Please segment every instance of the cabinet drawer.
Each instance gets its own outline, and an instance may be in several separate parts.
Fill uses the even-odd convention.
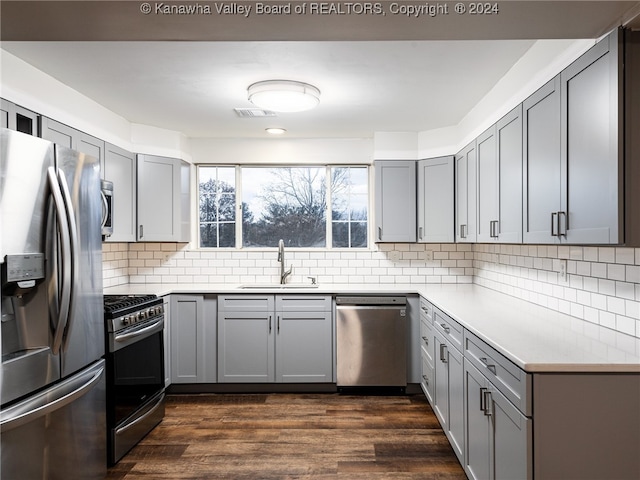
[[[433,404],[433,393],[435,377],[433,364],[429,362],[425,354],[424,350],[422,350],[422,354],[421,361],[422,364],[421,377],[420,381],[422,389],[430,403]]]
[[[463,327],[458,323],[436,308],[434,308],[434,329],[439,332],[457,349],[461,352],[463,351]]]
[[[288,311],[294,312],[317,311],[331,311],[331,296],[317,295],[304,295],[298,294],[296,295],[277,295],[275,299],[275,307],[277,311],[287,312]]]
[[[493,348],[470,332],[465,331],[464,340],[465,349],[464,356],[490,380],[499,391],[521,411],[527,416],[532,416],[531,401],[531,376],[515,365]]]
[[[420,315],[421,319],[426,319],[429,323],[433,323],[433,306],[427,301],[423,298],[421,296],[420,301]]]
[[[222,295],[218,297],[218,310],[224,312],[240,311],[245,312],[272,312],[274,309],[274,296],[271,294],[239,294],[235,295]]]
[[[420,343],[421,347],[428,358],[433,365],[434,346],[433,337],[433,329],[432,325],[424,320],[424,318],[421,318],[420,329]]]

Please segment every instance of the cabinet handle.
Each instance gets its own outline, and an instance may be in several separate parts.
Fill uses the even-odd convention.
[[[139,238],[143,238],[143,225],[140,225],[139,228]]]
[[[484,394],[487,390],[487,388],[485,387],[481,387],[479,391],[480,393],[480,410],[484,412],[486,416],[486,409],[485,398]]]
[[[558,236],[566,236],[567,232],[567,227],[568,223],[567,220],[567,213],[563,211],[559,211],[557,219],[558,217],[557,226]],[[561,227],[563,223],[561,220],[564,216],[564,229],[561,228]]]
[[[460,238],[464,239],[465,237],[466,239],[466,224],[461,224],[460,227]]]
[[[277,318],[277,333],[279,333],[280,329],[280,315],[278,315]]]
[[[269,333],[271,333],[272,329],[272,317],[273,316],[269,315]]]
[[[378,227],[378,240],[382,240],[382,227]]]
[[[498,221],[496,220],[492,221],[490,221],[490,237],[493,238],[498,238]]]
[[[484,402],[484,407],[483,411],[486,416],[491,416],[492,414],[492,396],[491,392],[487,389],[485,389],[485,390],[482,394]]]
[[[488,364],[488,361],[486,357],[481,357],[480,360],[490,372],[496,375],[497,370],[494,364]]]
[[[422,338],[426,345],[428,346],[428,337],[424,336],[422,336]]]
[[[554,227],[558,224],[557,223],[555,217],[556,217],[558,212],[552,212],[551,215],[551,236],[557,237],[559,233],[555,233]]]
[[[440,325],[447,334],[451,333],[450,332],[450,329],[445,323],[441,323]]]
[[[426,375],[422,375],[422,377],[424,381],[426,386],[429,386],[429,381],[427,376]]]
[[[423,227],[419,227],[419,239],[422,239],[423,237]]]
[[[421,306],[421,308],[424,312],[428,312],[428,308],[424,306]]]
[[[448,363],[447,356],[447,346],[444,344],[440,344],[440,360],[444,363]]]

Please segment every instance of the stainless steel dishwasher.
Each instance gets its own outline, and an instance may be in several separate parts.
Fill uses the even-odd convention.
[[[339,391],[355,388],[369,387],[373,388],[390,387],[404,392],[407,382],[407,329],[406,296],[337,296],[336,301],[337,318],[336,323],[337,386]]]

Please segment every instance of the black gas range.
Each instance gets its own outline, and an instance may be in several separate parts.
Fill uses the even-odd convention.
[[[154,295],[104,295],[104,306],[106,335],[107,399],[108,457],[110,464],[117,462],[161,421],[164,416],[164,391],[165,385],[163,332],[164,328],[164,309],[162,299]]]

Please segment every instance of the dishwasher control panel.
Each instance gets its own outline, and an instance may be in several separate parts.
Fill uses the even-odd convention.
[[[406,305],[406,296],[336,296],[336,305]]]

